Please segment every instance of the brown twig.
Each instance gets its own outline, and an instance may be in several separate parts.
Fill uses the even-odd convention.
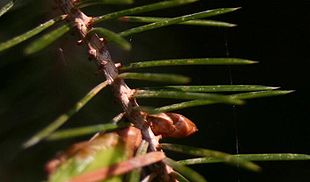
[[[100,70],[104,72],[106,78],[112,86],[112,90],[116,98],[121,104],[123,109],[126,114],[127,118],[138,128],[142,131],[144,139],[146,139],[150,144],[150,151],[156,151],[158,146],[158,142],[155,136],[146,122],[145,117],[142,112],[132,109],[138,106],[138,105],[135,99],[131,98],[132,91],[126,84],[123,79],[118,78],[118,71],[106,47],[105,41],[101,38],[95,34],[90,37],[86,39],[87,32],[91,26],[91,22],[92,18],[87,16],[73,5],[73,0],[56,0],[63,12],[68,14],[68,20],[73,23],[79,33],[81,41],[82,40],[87,44],[88,48],[88,52],[90,56],[94,59]]]
[[[56,0],[56,1],[60,8],[64,13],[68,14],[67,19],[70,23],[73,23],[80,36],[80,40],[86,44],[88,48],[88,52],[90,57],[95,61],[99,68],[99,70],[104,72],[105,76],[109,83],[112,87],[112,90],[116,98],[120,103],[127,117],[134,125],[136,127],[140,129],[144,140],[146,140],[149,144],[149,151],[151,152],[160,150],[159,147],[158,137],[155,136],[150,127],[147,123],[146,118],[144,113],[135,109],[138,105],[135,99],[131,97],[132,91],[127,85],[124,80],[118,77],[118,70],[115,65],[110,56],[109,52],[106,47],[106,43],[104,39],[95,34],[90,36],[86,36],[88,32],[92,25],[92,17],[87,17],[84,13],[74,6],[74,0]],[[172,169],[162,163],[161,167],[165,177],[163,177],[167,179],[168,174]]]

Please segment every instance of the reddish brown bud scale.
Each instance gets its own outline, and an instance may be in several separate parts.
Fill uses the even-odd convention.
[[[125,145],[126,151],[128,157],[132,157],[140,145],[142,141],[142,136],[140,130],[134,127],[127,127],[129,128],[125,128],[117,132],[117,133],[123,141]]]
[[[174,113],[159,113],[161,114],[149,115],[148,114],[147,120],[150,124],[150,126],[152,130],[156,135],[161,135],[164,139],[164,137],[179,138],[186,137],[194,133],[198,130],[196,126],[192,121],[180,114]]]

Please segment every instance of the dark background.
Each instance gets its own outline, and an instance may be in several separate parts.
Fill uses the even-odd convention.
[[[237,107],[218,105],[191,108],[178,111],[194,121],[198,126],[200,132],[188,138],[174,141],[174,142],[233,153],[310,153],[309,115],[308,117],[309,103],[308,68],[310,40],[310,10],[310,1],[303,0],[287,3],[280,1],[270,1],[212,0],[200,2],[185,8],[177,8],[146,14],[157,16],[176,16],[213,8],[226,7],[243,7],[239,11],[213,18],[213,19],[236,23],[238,27],[228,29],[224,28],[179,26],[168,27],[136,35],[130,38],[133,48],[132,52],[123,52],[112,46],[111,50],[112,58],[125,64],[130,61],[175,58],[216,57],[236,57],[257,60],[261,64],[242,66],[196,66],[153,69],[147,72],[174,72],[188,75],[193,78],[192,84],[257,84],[273,86],[279,86],[283,89],[296,91],[290,95],[268,98],[251,100],[244,106]],[[87,137],[55,142],[45,142],[24,151],[20,145],[34,133],[45,126],[60,114],[66,111],[89,90],[103,79],[101,75],[96,73],[96,66],[88,62],[85,49],[74,44],[75,37],[70,34],[40,53],[29,56],[23,55],[23,49],[30,41],[0,54],[0,163],[0,181],[39,181],[45,178],[43,169],[44,163],[56,153],[74,142],[89,138]],[[221,164],[203,165],[193,166],[210,181],[230,181],[234,182],[261,181],[303,182],[309,181],[310,165],[308,161],[293,161],[289,162],[258,162],[264,169],[262,173],[257,174]],[[24,4],[0,18],[0,42],[28,30],[60,13],[51,8],[52,3],[33,1],[29,4]],[[113,99],[109,90],[104,90],[62,128],[107,122],[121,110]],[[119,31],[138,24],[109,23],[104,25],[115,31]],[[165,100],[141,100],[142,105],[158,106],[174,102]],[[90,14],[97,15],[120,8],[113,6],[109,8],[96,8],[87,10]],[[129,82],[132,87],[151,85],[148,82]],[[170,154],[173,158],[180,158],[184,156]],[[63,54],[58,51],[61,46]],[[143,4],[142,0],[137,4]]]

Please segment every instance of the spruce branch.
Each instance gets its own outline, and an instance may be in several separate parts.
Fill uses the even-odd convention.
[[[129,4],[135,0],[55,0],[65,15],[54,18],[42,24],[27,32],[0,44],[0,52],[10,48],[35,36],[57,24],[62,23],[59,27],[45,34],[31,43],[25,50],[25,54],[31,54],[41,50],[59,38],[71,29],[75,29],[79,36],[79,45],[85,44],[91,60],[96,63],[99,69],[105,76],[106,80],[94,88],[71,108],[68,112],[61,115],[45,128],[40,131],[23,145],[28,148],[44,139],[55,140],[86,135],[99,132],[88,141],[78,143],[69,148],[63,155],[58,156],[47,164],[51,182],[62,181],[94,181],[103,180],[110,177],[121,180],[126,172],[132,172],[126,176],[130,182],[139,181],[143,177],[142,181],[151,181],[155,179],[162,181],[205,181],[204,177],[184,165],[215,163],[223,162],[254,171],[259,171],[260,167],[250,161],[299,160],[310,160],[309,155],[301,154],[242,154],[232,155],[218,151],[175,144],[159,144],[160,135],[164,137],[183,137],[197,131],[195,124],[185,117],[176,113],[162,113],[170,111],[197,106],[221,103],[239,105],[243,104],[245,100],[287,94],[294,91],[288,90],[275,90],[279,87],[270,87],[258,85],[191,85],[180,85],[156,87],[149,87],[134,89],[129,88],[125,82],[126,79],[163,82],[175,84],[184,84],[190,81],[189,77],[174,74],[129,72],[119,74],[118,71],[123,71],[153,67],[189,65],[245,65],[258,63],[255,61],[236,58],[202,58],[157,60],[141,62],[136,62],[123,66],[113,62],[106,44],[111,42],[126,50],[130,50],[131,45],[124,37],[134,34],[170,25],[180,24],[185,25],[231,27],[236,25],[223,22],[200,19],[234,11],[239,8],[223,8],[204,11],[172,18],[156,17],[145,17],[127,16],[181,5],[198,1],[199,0],[167,0],[156,3],[114,12],[96,17],[88,17],[79,8],[100,4]],[[124,111],[118,115],[109,123],[56,131],[81,109],[102,89],[109,85],[116,99],[121,105]],[[104,28],[92,28],[96,23],[117,18],[122,21],[147,23],[151,23],[116,33]],[[135,98],[160,98],[186,100],[182,102],[157,108],[139,106]],[[175,161],[165,157],[164,149],[185,154],[201,156],[197,158]],[[0,7],[0,17],[11,9],[17,0],[7,0],[6,4]],[[130,122],[117,123],[124,115]],[[91,168],[98,165],[102,165],[96,170]],[[168,130],[167,126],[172,127],[176,131]],[[130,129],[135,130],[130,137]],[[146,166],[149,170],[140,171]],[[86,157],[80,160],[83,153]],[[73,150],[77,153],[69,154]],[[56,169],[58,173],[52,174]],[[103,164],[108,161],[107,165]]]
[[[149,152],[158,151],[159,144],[158,139],[154,134],[148,124],[146,120],[145,113],[135,109],[138,105],[137,101],[131,97],[133,92],[127,85],[122,78],[118,78],[118,72],[117,68],[112,60],[109,52],[107,49],[105,41],[96,34],[92,34],[87,37],[89,30],[93,21],[93,18],[86,15],[75,6],[74,5],[75,0],[56,0],[60,8],[64,13],[68,14],[68,21],[73,23],[81,38],[87,46],[90,57],[94,59],[100,71],[103,71],[108,82],[111,86],[113,92],[116,98],[121,105],[127,117],[136,127],[140,129],[144,139],[149,143]],[[164,173],[163,178],[167,178],[169,172],[173,170],[161,162],[161,171]]]

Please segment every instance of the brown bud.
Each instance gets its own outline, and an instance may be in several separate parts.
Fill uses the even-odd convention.
[[[159,113],[161,114],[149,115],[147,116],[147,120],[150,124],[150,126],[153,132],[157,135],[162,135],[162,137],[180,138],[188,136],[194,133],[198,130],[196,126],[192,121],[180,114],[174,113]]]
[[[142,141],[142,136],[140,130],[134,127],[127,127],[129,128],[125,128],[117,132],[120,137],[123,141],[125,145],[127,154],[128,157],[132,157],[135,152],[141,143]]]

